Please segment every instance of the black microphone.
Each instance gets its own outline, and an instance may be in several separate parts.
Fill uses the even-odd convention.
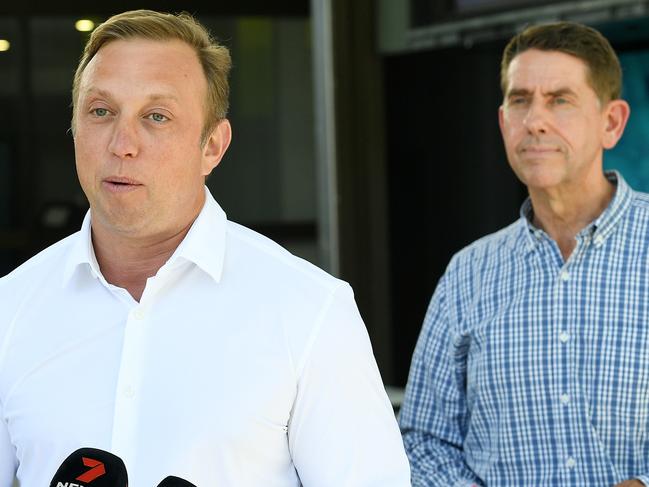
[[[188,481],[178,477],[172,476],[168,476],[159,483],[158,487],[196,487],[195,485]]]
[[[128,478],[124,462],[114,454],[94,448],[81,448],[69,455],[63,462],[56,472],[49,487],[128,487]]]

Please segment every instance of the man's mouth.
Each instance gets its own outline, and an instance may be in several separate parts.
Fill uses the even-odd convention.
[[[130,178],[122,177],[107,177],[102,182],[104,187],[110,191],[115,193],[127,192],[135,190],[143,186],[143,184],[136,180]]]
[[[539,153],[543,153],[558,152],[558,149],[556,147],[544,146],[538,146],[534,145],[536,146],[527,146],[523,147],[522,151],[524,152]]]

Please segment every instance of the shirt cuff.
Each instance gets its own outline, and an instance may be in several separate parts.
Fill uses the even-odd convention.
[[[639,480],[641,482],[646,486],[649,486],[649,474],[647,475],[643,475],[635,477],[634,478],[635,480]]]

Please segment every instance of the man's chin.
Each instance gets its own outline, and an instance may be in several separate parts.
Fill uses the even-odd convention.
[[[101,226],[103,230],[116,236],[131,237],[136,237],[140,236],[146,232],[147,224],[147,219],[139,212],[127,212],[121,211],[117,213],[111,212],[97,211],[91,208],[91,213],[93,220],[93,227],[97,225]]]
[[[519,180],[529,188],[533,187],[541,189],[554,187],[562,183],[565,178],[565,172],[564,161],[557,160],[556,156],[546,158],[531,158],[520,161],[513,168]]]
[[[564,183],[564,179],[562,176],[555,174],[533,174],[525,177],[523,183],[527,186],[529,190],[546,191],[562,186]]]

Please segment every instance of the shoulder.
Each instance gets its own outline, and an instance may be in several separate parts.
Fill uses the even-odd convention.
[[[525,223],[521,217],[518,220],[496,232],[487,235],[477,240],[465,247],[454,255],[451,260],[448,267],[447,272],[456,272],[464,270],[468,268],[475,268],[476,264],[483,263],[490,260],[499,260],[511,258],[512,252],[522,247],[525,243],[525,234],[526,228]]]
[[[461,315],[465,313],[468,306],[479,301],[487,288],[484,283],[499,281],[507,278],[519,264],[523,262],[526,252],[527,245],[526,236],[527,226],[522,218],[502,229],[478,239],[455,254],[451,259],[437,286],[435,294],[431,300],[431,306],[436,302],[435,295],[447,303],[448,311]]]
[[[237,271],[253,273],[256,279],[263,280],[272,280],[277,286],[304,286],[316,288],[322,291],[331,291],[347,283],[338,279],[311,263],[294,255],[274,241],[248,228],[228,220],[227,232],[226,263],[229,258],[237,264]]]
[[[649,211],[649,194],[642,192],[633,190],[631,200],[631,204],[634,208],[645,212]]]
[[[0,279],[0,370],[6,348],[12,334],[12,329],[15,324],[16,317],[23,309],[32,305],[36,298],[42,295],[44,291],[51,288],[52,280],[60,276],[63,268],[63,263],[73,235],[58,242],[37,254],[8,274]]]
[[[645,238],[649,229],[649,194],[631,189],[627,204],[626,202],[619,211],[622,223],[623,232],[624,238]]]
[[[0,279],[0,323],[29,293],[36,290],[48,279],[55,275],[61,274],[67,253],[70,246],[78,234],[78,232],[61,240],[37,254]]]
[[[228,222],[227,230],[223,282],[234,289],[239,296],[245,296],[247,309],[264,313],[260,326],[269,331],[272,336],[283,336],[295,372],[298,376],[308,357],[317,349],[330,342],[325,338],[335,334],[338,340],[343,340],[364,343],[366,331],[356,306],[351,286],[314,265],[294,255],[275,242],[252,230],[232,222]]]
[[[57,242],[33,256],[4,277],[0,278],[0,290],[7,286],[29,279],[39,274],[44,274],[50,271],[54,268],[60,268],[62,263],[62,259],[67,253],[73,241],[77,237],[79,232],[77,232]]]

